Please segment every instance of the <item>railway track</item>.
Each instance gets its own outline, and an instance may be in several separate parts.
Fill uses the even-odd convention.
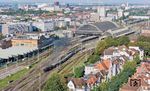
[[[14,82],[4,89],[3,91],[38,91],[41,89],[38,89],[41,88],[48,78],[48,76],[51,71],[49,72],[44,73],[42,69],[40,68],[42,68],[48,65],[48,64],[52,64],[53,63],[57,60],[62,57],[62,54],[64,54],[68,52],[71,47],[69,45],[69,47],[61,49],[59,52],[53,53],[47,58],[45,58],[49,60],[45,61],[42,61],[37,64],[32,70],[28,72],[28,74],[23,77],[19,80]],[[36,85],[37,87],[35,88]],[[36,88],[38,87],[39,87],[40,88]],[[42,80],[39,80],[40,79]]]
[[[70,68],[75,66],[73,65],[79,63],[80,60],[78,59],[82,59],[83,57],[83,59],[88,55],[90,55],[87,53],[92,53],[91,50],[85,50],[87,49],[83,50],[83,51],[78,53],[73,57],[67,61],[67,62],[62,65],[58,71],[58,73],[62,74],[69,73],[71,69],[69,70],[68,68],[68,71],[64,71],[64,69],[68,64],[70,67]]]
[[[41,91],[41,89],[44,85],[45,83],[48,79],[48,77],[51,72],[51,71],[44,73],[42,68],[43,68],[49,65],[50,64],[51,64],[55,63],[58,59],[63,58],[61,57],[65,55],[63,54],[67,54],[70,50],[71,48],[72,50],[72,46],[70,45],[67,46],[62,48],[59,51],[55,52],[54,52],[49,56],[45,59],[45,61],[42,60],[43,61],[38,61],[40,62],[36,64],[35,67],[32,68],[25,76],[18,80],[12,83],[2,91]],[[42,58],[44,56],[40,56],[41,60]],[[44,54],[42,55],[46,55],[48,54]],[[81,54],[80,58],[82,56]]]

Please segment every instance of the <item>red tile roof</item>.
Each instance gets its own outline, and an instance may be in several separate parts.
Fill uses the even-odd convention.
[[[106,71],[109,70],[111,63],[111,61],[109,60],[104,60],[101,62],[96,64],[95,68],[101,71],[104,70]]]
[[[72,78],[71,80],[74,84],[76,88],[81,88],[86,85],[86,81],[85,83],[84,79],[80,78]]]
[[[88,80],[87,79],[87,84],[92,85],[94,85],[96,83],[98,79],[95,75],[91,74]]]
[[[140,67],[138,67],[136,73],[130,78],[133,79],[140,79],[141,83],[140,81],[140,86],[136,87],[134,87],[130,86],[130,79],[129,79],[127,84],[123,85],[120,89],[120,91],[136,91],[141,87],[147,87],[147,91],[148,89],[150,91],[150,83],[149,85],[148,80],[150,80],[150,72],[149,74],[150,70],[150,63],[148,62],[142,62]]]

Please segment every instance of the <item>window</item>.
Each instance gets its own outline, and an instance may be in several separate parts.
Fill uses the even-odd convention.
[[[24,46],[24,44],[21,44],[21,46]]]

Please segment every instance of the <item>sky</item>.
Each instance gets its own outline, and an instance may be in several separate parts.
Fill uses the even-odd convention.
[[[41,2],[50,2],[51,3],[55,1],[58,1],[62,3],[88,3],[86,2],[91,3],[98,3],[96,2],[105,3],[123,3],[127,2],[132,3],[138,3],[145,4],[150,3],[150,0],[0,0],[0,2],[14,2],[12,1],[19,2],[38,2],[36,3]]]

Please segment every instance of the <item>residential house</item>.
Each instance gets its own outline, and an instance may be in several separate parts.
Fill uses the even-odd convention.
[[[85,84],[82,84],[82,86],[80,86],[81,91],[87,91],[87,89],[91,90],[93,88],[98,84],[105,81],[106,80],[112,79],[110,78],[114,76],[115,76],[120,73],[120,72],[123,68],[124,63],[127,61],[132,61],[135,56],[139,54],[139,58],[140,56],[141,60],[144,54],[144,51],[142,50],[138,47],[131,47],[127,48],[126,46],[120,46],[118,47],[111,47],[105,50],[102,56],[101,55],[101,60],[98,62],[94,64],[92,64],[85,66],[84,75],[84,77],[79,80],[83,81],[84,79]],[[78,88],[75,84],[76,83],[79,79],[78,79],[72,78],[76,80],[77,80],[77,81],[71,80],[69,81],[68,85],[69,89],[73,89],[73,91],[77,91],[74,89],[79,89],[79,85]],[[74,86],[73,84],[74,83]]]
[[[140,66],[141,67],[138,67],[135,74],[130,78],[129,79],[127,83],[123,85],[120,89],[120,91],[150,91],[150,62],[146,61],[148,62],[142,62]]]
[[[90,91],[90,90],[87,86],[85,80],[82,78],[71,78],[68,83],[67,86],[69,89],[69,91]]]
[[[85,66],[85,75],[87,75],[99,73],[103,76],[104,79],[101,79],[103,82],[105,78],[106,79],[113,77],[111,76],[114,76],[120,72],[123,60],[115,58],[111,59],[113,60],[107,60],[109,59],[104,60],[100,60],[102,61],[96,63],[93,65],[91,65]]]
[[[129,49],[134,50],[136,51],[134,52],[138,51],[139,52],[139,56],[140,60],[143,60],[144,58],[144,50],[138,47],[133,46],[129,46]]]
[[[80,78],[71,78],[69,81],[67,87],[68,85],[69,91],[91,91],[91,89],[92,89],[96,86],[102,81],[100,80],[104,78],[103,77],[101,73],[99,72],[95,74],[90,73],[92,74],[86,75],[84,77]]]
[[[102,81],[103,77],[101,73],[99,72],[95,74],[92,74],[92,73],[86,76],[85,74],[84,79],[85,80],[88,87],[88,88],[92,89],[93,87],[97,85]]]
[[[124,46],[115,47],[111,47],[105,50],[104,51],[102,57],[101,55],[101,59],[110,59],[114,57],[124,56],[128,58],[128,60],[133,60],[133,59],[136,55],[137,54],[139,53],[140,60],[143,60],[144,52],[143,50],[138,47],[134,46],[129,46],[129,48],[127,48],[127,47],[123,45]]]
[[[90,64],[90,65],[85,66],[85,70],[84,74],[87,75],[92,74],[90,73],[95,74],[98,72],[97,68],[96,70],[94,64]]]

